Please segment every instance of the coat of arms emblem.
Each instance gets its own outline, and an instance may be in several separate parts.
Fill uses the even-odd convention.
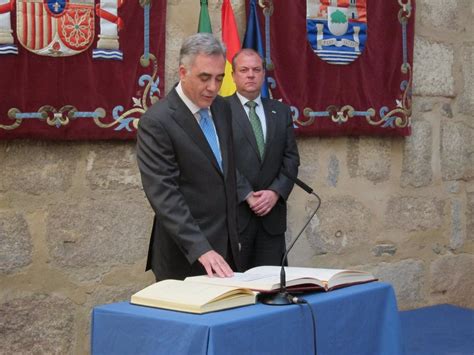
[[[343,65],[348,64],[356,60],[363,51],[367,37],[367,23],[366,0],[307,0],[307,36],[313,50],[321,59],[331,64]]]
[[[17,37],[22,46],[31,51],[39,55],[54,56],[69,56],[77,54],[87,49],[93,43],[95,31],[94,24],[94,0],[17,0],[16,6],[17,22]]]

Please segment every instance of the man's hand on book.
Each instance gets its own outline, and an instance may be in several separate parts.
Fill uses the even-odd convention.
[[[199,257],[198,261],[203,265],[209,277],[217,276],[220,277],[233,277],[233,271],[227,263],[222,256],[213,250],[210,250]]]

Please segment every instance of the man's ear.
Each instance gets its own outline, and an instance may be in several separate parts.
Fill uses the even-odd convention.
[[[179,71],[179,77],[181,81],[186,75],[187,73],[187,70],[184,65],[181,64],[179,67],[178,73]]]

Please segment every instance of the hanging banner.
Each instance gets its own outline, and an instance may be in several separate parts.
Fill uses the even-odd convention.
[[[370,135],[405,136],[411,134],[411,96],[414,29],[414,0],[295,0],[291,1],[275,0],[259,0],[261,30],[265,39],[265,56],[267,75],[271,96],[275,99],[280,99],[291,106],[297,134],[311,136]]]
[[[0,0],[0,139],[28,138],[37,139],[86,140],[111,139],[135,139],[138,121],[147,108],[163,96],[164,82],[166,0]]]

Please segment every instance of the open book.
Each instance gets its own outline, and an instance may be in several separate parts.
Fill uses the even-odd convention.
[[[285,267],[286,279],[286,286],[289,291],[300,291],[321,289],[327,291],[337,288],[377,280],[374,276],[368,273],[361,271],[337,269],[311,268],[299,267]],[[243,273],[234,273],[234,276],[229,278],[208,277],[207,275],[189,277],[184,280],[199,283],[238,287],[242,287],[261,292],[271,292],[278,291],[280,287],[280,266],[260,266],[248,270]]]
[[[194,313],[204,313],[246,305],[255,304],[257,292],[277,292],[280,287],[280,266],[261,266],[250,269],[243,273],[234,273],[234,276],[229,278],[209,277],[205,275],[189,277],[184,280],[166,280],[155,283],[132,295],[131,303],[141,305]],[[299,291],[322,290],[327,291],[337,288],[376,280],[373,275],[362,271],[335,269],[309,268],[298,267],[285,267],[287,289],[292,292]]]
[[[170,279],[161,281],[153,284],[132,295],[131,300],[132,304],[142,305],[193,313],[204,313],[241,306],[248,305],[256,303],[256,292],[251,291],[250,289],[223,285],[218,285],[206,283]]]

